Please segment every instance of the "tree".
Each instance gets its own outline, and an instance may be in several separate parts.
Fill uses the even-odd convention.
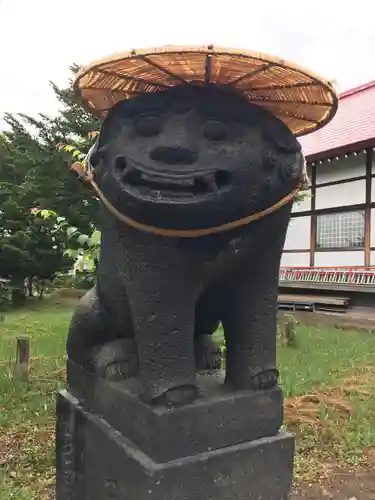
[[[27,276],[31,282],[33,277],[50,278],[57,272],[72,264],[65,253],[66,239],[62,233],[56,233],[54,220],[35,217],[30,209],[43,208],[54,210],[82,232],[91,233],[95,226],[97,200],[91,191],[74,177],[70,171],[66,153],[58,150],[56,144],[63,141],[68,141],[88,149],[90,142],[88,132],[98,129],[98,122],[80,108],[74,98],[71,82],[67,89],[61,89],[51,83],[61,107],[60,113],[55,119],[44,115],[33,118],[22,114],[15,116],[6,113],[5,118],[10,130],[0,135],[0,196],[2,201],[0,211],[0,276],[11,279],[13,288],[19,290],[22,296],[23,282]],[[71,71],[76,72],[78,67],[73,67]]]
[[[7,138],[12,144],[12,154],[15,164],[27,182],[28,195],[32,198],[33,203],[30,207],[37,206],[54,210],[66,218],[74,225],[88,231],[96,218],[97,201],[92,192],[75,178],[69,170],[68,156],[55,148],[57,143],[68,143],[87,151],[92,140],[88,133],[99,129],[100,123],[81,108],[75,99],[71,80],[68,89],[61,89],[51,82],[53,88],[60,107],[59,115],[54,119],[41,114],[37,119],[24,115],[13,116],[9,114],[5,114],[5,120],[11,129],[6,134]],[[77,66],[72,66],[73,74],[78,70]],[[29,130],[35,131],[33,136]]]

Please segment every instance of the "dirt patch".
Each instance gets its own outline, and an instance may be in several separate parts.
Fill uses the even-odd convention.
[[[355,396],[361,400],[374,397],[374,391],[369,389],[369,377],[374,375],[374,369],[371,367],[363,367],[357,374],[344,379],[340,386],[326,391],[321,391],[289,398],[286,399],[284,406],[285,423],[290,426],[305,425],[323,425],[327,423],[326,420],[322,420],[322,411],[327,412],[336,416],[336,420],[341,419],[345,420],[351,417],[352,411],[352,406],[348,400],[348,396]]]
[[[375,473],[374,469],[364,470],[349,470],[338,470],[332,474],[322,482],[314,484],[308,484],[302,485],[291,495],[290,500],[321,500],[325,499],[340,500],[374,500],[375,496]]]
[[[55,472],[53,463],[54,447],[54,424],[42,429],[36,428],[24,428],[17,431],[3,432],[1,437],[0,452],[0,470],[3,469],[7,478],[7,483],[11,482],[15,488],[28,488],[30,491],[30,498],[35,498],[32,494],[37,495],[38,500],[48,500],[54,498],[51,494],[55,479]],[[5,482],[4,489],[7,485]]]
[[[352,408],[339,391],[337,390],[324,393],[318,393],[318,392],[292,398],[288,398],[285,402],[284,412],[285,416],[285,423],[290,426],[311,424],[316,425],[322,422],[321,418],[322,410],[326,409],[336,413],[337,416],[341,416],[345,419],[350,417]]]
[[[77,300],[84,296],[87,291],[87,290],[82,289],[70,288],[59,288],[52,292],[48,297],[49,300],[55,302],[55,303],[59,303],[59,301],[65,301],[70,299],[74,300],[75,299]]]

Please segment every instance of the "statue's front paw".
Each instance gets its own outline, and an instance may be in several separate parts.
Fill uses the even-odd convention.
[[[191,385],[186,385],[170,389],[166,392],[153,400],[153,404],[168,407],[177,407],[192,403],[196,399],[198,395],[198,391],[196,386]]]
[[[117,339],[96,348],[91,358],[91,363],[96,373],[103,378],[111,381],[122,380],[134,377],[138,374],[138,360],[136,343],[134,339]]]
[[[252,378],[252,385],[254,390],[260,390],[269,389],[276,386],[278,382],[278,376],[279,374],[277,370],[268,370],[259,373]]]

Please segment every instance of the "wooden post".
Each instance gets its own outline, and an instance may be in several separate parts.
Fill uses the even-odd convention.
[[[14,377],[20,380],[27,381],[29,377],[29,371],[30,349],[30,343],[28,337],[18,337],[16,341],[16,360],[14,368]]]
[[[372,167],[373,153],[372,149],[368,149],[370,150],[366,150],[366,196],[365,201],[366,205],[365,210],[365,261],[364,263],[366,267],[371,265],[371,213],[372,191]]]
[[[311,177],[310,182],[311,180],[311,208],[310,206],[311,214],[310,239],[310,261],[309,263],[310,267],[314,267],[315,263],[316,242],[317,234],[317,216],[315,212],[316,208],[316,164],[312,165]]]

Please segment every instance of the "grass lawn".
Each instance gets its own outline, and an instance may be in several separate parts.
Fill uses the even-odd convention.
[[[375,448],[375,335],[359,332],[300,326],[297,331],[298,348],[280,347],[278,353],[281,383],[286,396],[285,417],[287,426],[298,435],[298,452],[296,458],[296,481],[313,480],[339,466],[366,466]],[[0,327],[0,500],[44,500],[53,498],[54,472],[54,410],[56,389],[64,384],[64,363],[65,337],[72,310],[71,304],[46,304],[41,307],[7,314]],[[16,382],[10,374],[9,363],[14,356],[16,336],[28,334],[31,340],[32,369],[29,383]]]

